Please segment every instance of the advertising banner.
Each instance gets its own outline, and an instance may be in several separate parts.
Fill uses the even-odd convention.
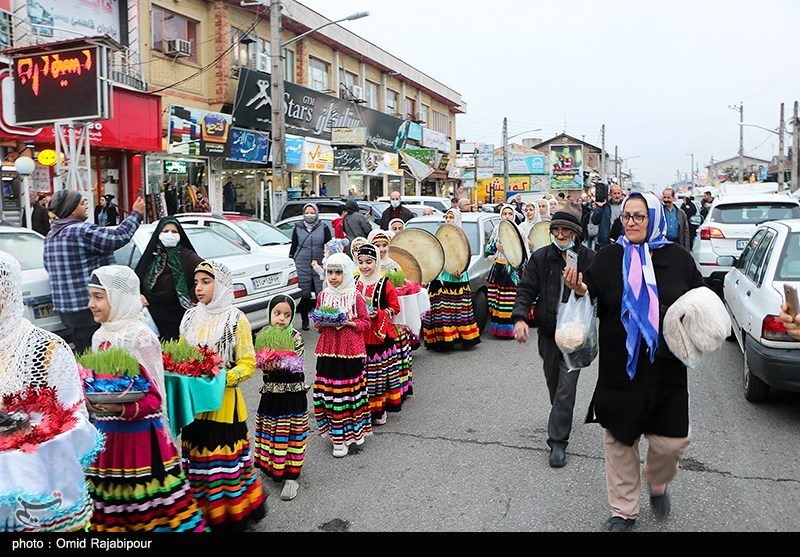
[[[550,148],[549,160],[550,174],[550,189],[559,189],[564,190],[579,189],[583,189],[583,154],[581,145],[552,145]]]
[[[354,128],[335,127],[331,129],[331,140],[330,142],[332,146],[364,146],[366,142],[366,128],[362,127]]]
[[[509,174],[524,175],[544,175],[548,173],[546,155],[532,154],[509,154],[508,158],[509,164]],[[503,157],[494,157],[494,174],[504,174]]]
[[[487,168],[494,169],[494,145],[489,144],[478,146],[476,156],[476,166],[479,168]]]
[[[230,152],[229,160],[243,162],[247,162],[261,164],[267,164],[269,161],[269,148],[270,144],[269,137],[267,133],[233,127],[231,131]]]
[[[285,161],[287,165],[292,164],[301,164],[303,155],[303,151],[305,143],[305,139],[303,137],[287,136],[285,138]]]
[[[408,137],[415,132],[410,129],[412,122],[404,120],[289,82],[285,82],[285,97],[284,108],[287,133],[330,141],[332,128],[366,128],[366,146],[379,150],[393,152],[403,148]],[[233,108],[233,121],[237,126],[266,131],[271,131],[271,74],[242,68],[236,95],[237,101]]]
[[[477,188],[477,199],[483,202],[487,202],[493,197],[489,194],[494,191],[493,202],[500,202],[505,200],[506,191],[504,188],[504,180],[501,176],[490,179],[478,179]],[[509,178],[509,185],[508,192],[515,192],[531,191],[531,186],[530,177],[526,176],[513,176]]]
[[[334,162],[333,169],[336,171],[359,171],[362,169],[361,156],[361,149],[336,149],[334,152]]]
[[[168,153],[175,154],[226,157],[230,156],[230,146],[228,142],[231,128],[231,115],[175,105],[170,105],[170,116],[168,142]]]
[[[427,128],[423,128],[422,133],[422,146],[428,148],[435,149],[446,153],[450,153],[450,144],[447,140],[447,136],[444,134]]]
[[[323,171],[332,171],[334,160],[334,150],[329,144],[315,141],[307,138],[302,153],[302,159],[299,165],[301,170],[305,170],[318,172]]]
[[[128,40],[127,34],[123,35],[121,23],[120,0],[12,0],[14,19],[27,19],[30,23],[30,34],[39,38],[40,44],[86,36],[108,35],[121,44],[127,44]],[[127,21],[127,2],[123,2],[122,13]],[[26,10],[22,14],[19,10]]]

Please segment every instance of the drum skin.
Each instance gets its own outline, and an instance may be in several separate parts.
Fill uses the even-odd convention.
[[[550,224],[549,222],[539,222],[534,225],[529,232],[528,237],[528,241],[533,244],[532,252],[551,243]]]
[[[393,245],[411,253],[418,263],[421,271],[422,278],[421,283],[428,284],[437,278],[444,266],[445,258],[443,247],[435,235],[425,230],[417,228],[405,228],[397,233],[390,241],[390,251]]]
[[[506,261],[513,267],[519,267],[522,263],[524,259],[526,251],[523,239],[517,227],[512,223],[502,219],[499,224],[498,241],[502,246]]]
[[[468,238],[464,232],[460,227],[447,223],[445,223],[437,229],[436,235],[443,248],[445,256],[444,265],[444,270],[453,275],[463,274],[468,268],[471,258],[471,251]]]
[[[417,259],[407,250],[398,246],[389,245],[389,257],[397,263],[402,269],[405,276],[406,280],[420,284],[423,282],[422,277],[422,269]]]

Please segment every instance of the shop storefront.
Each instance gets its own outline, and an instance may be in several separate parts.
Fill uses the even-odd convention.
[[[146,160],[145,192],[146,208],[146,222],[152,222],[166,216],[179,213],[210,210],[209,200],[208,176],[209,160],[203,157],[185,157],[165,155],[147,155]]]
[[[348,189],[353,188],[353,194],[372,201],[393,191],[400,191],[405,182],[403,173],[399,166],[398,154],[360,148],[352,149],[336,149],[334,153],[334,169],[346,173],[348,177]]]

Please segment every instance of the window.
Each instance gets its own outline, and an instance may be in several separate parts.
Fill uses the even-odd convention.
[[[386,113],[392,115],[399,113],[398,100],[399,94],[391,89],[387,89],[386,108]]]
[[[795,281],[800,280],[800,233],[795,232],[788,234],[781,257],[778,264],[776,280]]]
[[[319,91],[326,91],[330,90],[329,83],[329,71],[330,65],[323,61],[309,56],[309,88]]]
[[[434,110],[432,116],[433,120],[430,127],[435,131],[445,134],[449,136],[449,121],[448,116],[444,114]]]
[[[370,81],[366,81],[365,99],[367,102],[367,107],[376,110],[380,110],[379,88],[378,84]]]
[[[763,274],[762,269],[765,263],[765,257],[771,244],[774,235],[768,232],[766,232],[756,248],[752,258],[746,270],[746,276],[758,285],[760,276]]]
[[[232,75],[238,78],[240,68],[245,67],[251,69],[269,73],[270,69],[269,42],[252,34],[249,35],[249,39],[254,42],[243,43],[239,41],[245,32],[236,28],[232,28],[232,44],[235,44],[232,53]]]
[[[296,78],[295,71],[295,54],[293,50],[283,49],[282,53],[284,58],[283,70],[284,72],[284,81],[295,82]]]
[[[751,239],[743,251],[736,265],[736,267],[740,269],[743,274],[746,274],[756,248],[765,234],[765,230],[758,230]]]
[[[413,119],[417,118],[416,117],[416,103],[415,99],[406,96],[405,103],[405,113],[406,117]]]
[[[197,22],[175,13],[154,5],[152,8],[152,50],[163,52],[163,44],[165,39],[182,39],[188,41],[191,45],[191,55],[185,58],[193,62],[197,62]]]
[[[358,76],[352,73],[340,68],[339,73],[339,97],[343,99],[350,99],[354,97],[353,92],[353,87],[357,84]]]
[[[423,104],[421,106],[421,118],[423,123],[428,123],[429,121],[429,111],[430,111],[429,107]]]
[[[0,11],[0,46],[5,47],[13,46],[13,36],[12,15],[9,13],[4,11]]]

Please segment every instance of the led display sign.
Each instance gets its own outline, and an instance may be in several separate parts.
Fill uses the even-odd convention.
[[[44,124],[62,120],[93,120],[107,118],[108,86],[105,79],[105,67],[106,49],[102,47],[88,46],[82,48],[60,51],[20,55],[13,58],[13,70],[16,125]]]

